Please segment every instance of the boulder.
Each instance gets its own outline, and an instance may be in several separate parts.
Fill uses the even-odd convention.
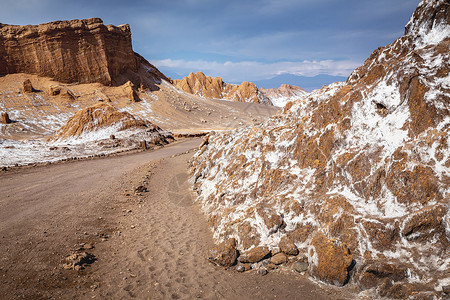
[[[50,87],[48,92],[50,96],[59,96],[67,98],[71,100],[74,100],[75,98],[74,94],[69,90],[62,86],[58,86],[52,86]]]
[[[288,255],[297,255],[299,251],[293,242],[288,236],[283,236],[285,237],[282,237],[279,243],[279,247],[281,251]]]
[[[387,278],[391,282],[396,282],[405,279],[407,275],[407,268],[403,266],[398,264],[376,261],[372,261],[363,266],[360,272],[357,277],[358,286],[363,290],[372,288],[379,285],[382,281],[382,279]]]
[[[127,96],[132,102],[136,102],[140,101],[140,99],[137,93],[135,85],[130,81],[126,82],[123,87],[125,92]]]
[[[287,255],[281,252],[275,255],[270,258],[270,262],[274,264],[275,265],[279,265],[287,262],[288,260],[288,259]]]
[[[30,79],[26,79],[23,83],[23,92],[26,93],[31,93],[35,91],[35,89],[33,87]]]
[[[239,261],[243,263],[255,263],[260,261],[267,257],[270,253],[270,251],[267,247],[260,246],[252,248],[252,249],[245,252],[239,257]]]
[[[325,282],[339,286],[345,285],[349,279],[349,270],[351,267],[353,262],[353,258],[346,244],[341,243],[339,240],[331,239],[322,234],[318,234],[312,239],[310,252],[309,254],[312,262],[311,267],[311,274],[316,277]]]
[[[210,250],[208,259],[213,263],[226,268],[233,266],[236,262],[237,257],[238,253],[236,249],[236,239],[232,238],[225,241],[218,245],[214,248]]]
[[[8,124],[12,122],[11,121],[9,117],[8,113],[4,112],[5,113],[1,113],[0,123],[4,124]]]

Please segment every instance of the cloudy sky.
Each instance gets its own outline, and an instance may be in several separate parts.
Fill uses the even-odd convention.
[[[97,0],[0,0],[0,22],[8,24],[36,24],[58,20],[76,19],[99,17],[107,24],[131,24],[134,50],[142,55],[170,76],[187,74],[191,71],[202,71],[207,75],[223,77],[226,82],[256,81],[270,78],[280,74],[293,74],[301,76],[314,76],[320,74],[348,76],[353,69],[362,64],[374,49],[392,42],[403,33],[404,27],[418,4],[418,0],[224,0],[140,0],[135,1]]]

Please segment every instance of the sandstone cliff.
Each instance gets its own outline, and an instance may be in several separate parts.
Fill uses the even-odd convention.
[[[258,89],[254,83],[248,82],[244,82],[239,85],[230,84],[223,82],[222,78],[218,77],[213,78],[209,76],[205,76],[202,72],[192,73],[180,80],[173,80],[173,84],[178,88],[188,93],[207,98],[224,99],[241,102],[249,102],[266,104],[271,105],[270,100],[262,93]]]
[[[138,85],[142,82],[150,86],[161,79],[168,80],[165,76],[141,57],[133,52],[131,38],[131,33],[129,25],[116,26],[103,24],[102,20],[97,18],[83,20],[57,21],[45,24],[21,26],[0,24],[0,75],[19,73],[35,74],[45,77],[50,77],[57,81],[64,83],[92,83],[97,82],[106,85],[120,85],[129,80]]]
[[[268,97],[275,106],[284,107],[288,101],[293,101],[297,100],[302,97],[303,97],[309,93],[299,87],[291,85],[286,84],[282,84],[278,89],[270,89],[260,88],[260,91],[267,97]]]
[[[300,252],[300,258],[309,261],[309,274],[328,283],[341,285],[350,280],[370,297],[430,299],[442,297],[443,286],[449,285],[450,211],[449,207],[450,175],[450,0],[423,0],[406,26],[405,34],[390,45],[375,50],[361,67],[355,70],[345,83],[336,83],[316,91],[294,103],[288,104],[282,113],[261,126],[243,129],[230,133],[218,133],[211,135],[194,158],[192,172],[199,199],[214,231],[214,237],[219,241],[236,238],[238,250],[242,252],[264,246],[277,249],[285,238],[292,241]]]

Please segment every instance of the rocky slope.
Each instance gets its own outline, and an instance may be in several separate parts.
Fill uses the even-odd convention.
[[[260,90],[265,96],[269,98],[274,105],[280,107],[284,107],[287,102],[297,100],[302,97],[306,96],[309,93],[299,87],[291,85],[286,84],[282,84],[278,89],[270,89],[260,88]]]
[[[244,82],[239,85],[230,84],[223,82],[222,78],[206,76],[201,72],[193,73],[192,72],[187,76],[180,80],[173,80],[173,84],[179,89],[188,93],[207,98],[219,99],[223,99],[240,102],[249,102],[266,104],[271,105],[271,101],[259,90],[254,83],[248,82]]]
[[[145,140],[150,143],[153,140],[160,140],[164,139],[162,135],[163,131],[162,129],[148,121],[138,118],[127,112],[122,112],[110,104],[101,102],[81,110],[68,120],[66,124],[56,131],[50,138],[51,141],[74,140],[80,139],[87,140],[93,140],[125,138],[135,140],[135,144]],[[164,136],[171,137],[170,133],[164,132]]]
[[[155,68],[138,55],[133,52],[131,38],[131,33],[129,25],[121,25],[117,27],[112,25],[104,25],[101,19],[96,18],[82,20],[58,21],[45,24],[21,26],[0,24],[0,55],[2,59],[0,63],[0,75],[19,73],[35,74],[46,77],[50,77],[57,81],[64,83],[90,83],[97,82],[107,85],[120,85],[131,79],[137,86],[142,82],[150,86],[156,81],[167,78]]]
[[[244,258],[237,266],[242,269],[250,254],[261,253],[260,259],[269,257],[289,245],[299,249],[298,260],[309,264],[308,271],[312,277],[334,285],[354,284],[368,297],[429,299],[443,297],[450,283],[450,209],[450,139],[450,0],[423,0],[406,26],[404,35],[389,45],[375,50],[360,68],[355,70],[345,83],[337,83],[313,92],[307,97],[286,106],[284,111],[263,125],[241,129],[230,134],[219,133],[209,136],[193,160],[191,169],[200,201],[218,242],[236,238],[236,247]]]

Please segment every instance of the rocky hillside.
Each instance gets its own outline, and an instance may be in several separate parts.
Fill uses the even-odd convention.
[[[97,140],[110,138],[112,136],[115,138],[122,134],[120,132],[127,130],[154,132],[162,131],[161,129],[150,122],[138,118],[127,112],[122,112],[110,104],[101,102],[81,110],[69,119],[66,124],[55,132],[50,139],[53,141],[71,139],[84,138],[88,135],[90,135]]]
[[[260,91],[267,97],[268,97],[275,106],[284,107],[288,101],[293,101],[297,100],[302,97],[303,97],[309,93],[299,87],[291,85],[286,84],[282,84],[278,89],[269,89],[261,88]]]
[[[223,82],[222,78],[218,77],[213,78],[209,76],[205,76],[202,72],[192,73],[180,80],[173,80],[173,84],[179,89],[188,93],[207,98],[231,100],[231,101],[260,103],[265,104],[272,105],[271,101],[259,90],[254,83],[248,82],[244,82],[239,85],[230,84]]]
[[[404,35],[389,45],[375,50],[360,68],[353,72],[346,83],[337,83],[313,92],[307,97],[286,106],[284,111],[263,125],[246,128],[232,133],[219,133],[209,136],[192,162],[193,179],[204,211],[208,216],[217,242],[228,241],[226,249],[233,249],[233,238],[242,257],[236,268],[246,270],[245,262],[256,262],[281,251],[293,261],[305,262],[310,275],[324,282],[337,285],[354,284],[368,297],[429,299],[442,297],[450,284],[450,150],[450,0],[423,0],[406,26]],[[267,262],[254,267],[274,268]],[[223,263],[217,255],[213,260]]]
[[[106,85],[120,85],[131,79],[137,86],[142,82],[150,86],[161,79],[168,80],[165,76],[141,57],[133,52],[130,29],[129,25],[121,25],[117,27],[112,25],[104,25],[101,19],[96,18],[82,20],[58,21],[45,24],[21,26],[0,24],[0,75],[19,73],[35,74],[46,77],[50,77],[57,81],[64,83],[90,83],[97,82]]]

